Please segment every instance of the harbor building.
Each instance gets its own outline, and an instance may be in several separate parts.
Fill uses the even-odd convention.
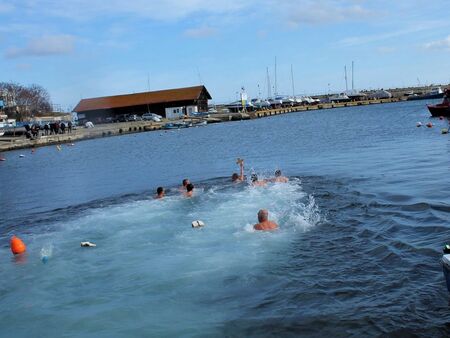
[[[154,113],[169,118],[174,118],[179,117],[197,112],[204,112],[208,110],[208,100],[213,99],[204,85],[191,87],[146,92],[130,94],[111,96],[83,99],[77,104],[73,111],[77,113],[79,121],[82,123],[88,121],[99,123],[116,120],[117,118],[126,114],[132,114],[141,115],[145,113]]]

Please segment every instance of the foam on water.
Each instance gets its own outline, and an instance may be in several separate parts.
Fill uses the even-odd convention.
[[[210,328],[225,318],[223,309],[237,310],[237,293],[245,291],[245,285],[250,285],[258,275],[264,275],[277,261],[277,255],[288,248],[295,232],[309,230],[320,222],[321,216],[313,198],[303,192],[300,180],[295,179],[286,184],[278,183],[256,188],[243,184],[232,185],[228,183],[198,184],[194,198],[184,198],[176,189],[170,189],[167,197],[161,200],[145,199],[84,211],[75,218],[60,224],[47,233],[37,231],[23,239],[29,244],[27,262],[20,267],[24,280],[12,289],[11,285],[18,274],[16,265],[3,266],[2,271],[8,276],[3,292],[8,297],[22,299],[14,311],[0,310],[0,317],[15,321],[13,313],[18,313],[26,307],[42,306],[44,313],[60,318],[62,328],[78,324],[88,313],[105,325],[114,326],[118,316],[127,323],[145,314],[150,317],[144,323],[149,326],[161,325],[161,330],[166,334],[173,318],[181,318],[182,323],[168,333],[180,334],[193,323],[197,323],[208,317]],[[254,232],[253,225],[257,220],[256,214],[261,207],[269,210],[270,218],[279,223],[280,229],[274,232]],[[200,229],[192,229],[191,222],[198,219],[204,221],[206,226]],[[94,248],[80,248],[80,241],[91,241],[98,245]],[[28,311],[25,317],[32,322],[37,319],[37,312]],[[94,333],[101,328],[92,324],[87,330]],[[36,264],[38,257],[47,265]],[[236,282],[244,288],[235,289]],[[218,312],[211,317],[211,311]]]

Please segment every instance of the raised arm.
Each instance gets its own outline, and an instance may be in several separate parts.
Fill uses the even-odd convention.
[[[241,160],[239,166],[240,164],[240,175],[239,179],[242,181],[244,181],[244,162],[245,161]]]

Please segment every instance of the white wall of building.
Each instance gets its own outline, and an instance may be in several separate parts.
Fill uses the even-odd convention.
[[[165,108],[165,112],[167,120],[168,119],[178,119],[183,117],[184,115],[184,107],[171,107],[169,108]]]
[[[198,106],[194,105],[192,106],[186,106],[186,109],[187,115],[191,116],[193,113],[197,113],[198,111]]]

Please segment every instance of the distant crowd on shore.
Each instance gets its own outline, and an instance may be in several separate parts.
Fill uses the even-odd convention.
[[[73,125],[71,121],[66,122],[62,121],[60,122],[56,121],[56,122],[47,123],[43,125],[35,124],[30,125],[26,124],[24,126],[25,130],[25,134],[27,138],[32,139],[42,136],[56,135],[59,134],[72,133]]]
[[[267,179],[259,179],[256,173],[251,174],[251,186],[258,187],[264,187],[270,182],[286,183],[290,180],[288,178],[282,175],[281,170],[277,169],[274,174],[274,177]],[[278,225],[274,222],[269,220],[268,217],[269,214],[267,209],[261,209],[258,213],[258,223],[254,225],[254,230],[274,230],[278,228]],[[189,198],[194,196],[194,186],[187,177],[183,180],[179,190],[185,197]],[[232,173],[231,179],[233,183],[240,183],[246,181],[246,177],[244,175],[244,160],[239,158],[238,158],[236,163],[238,164],[240,169],[240,173]],[[165,188],[159,186],[156,191],[155,199],[161,199],[165,197]]]

